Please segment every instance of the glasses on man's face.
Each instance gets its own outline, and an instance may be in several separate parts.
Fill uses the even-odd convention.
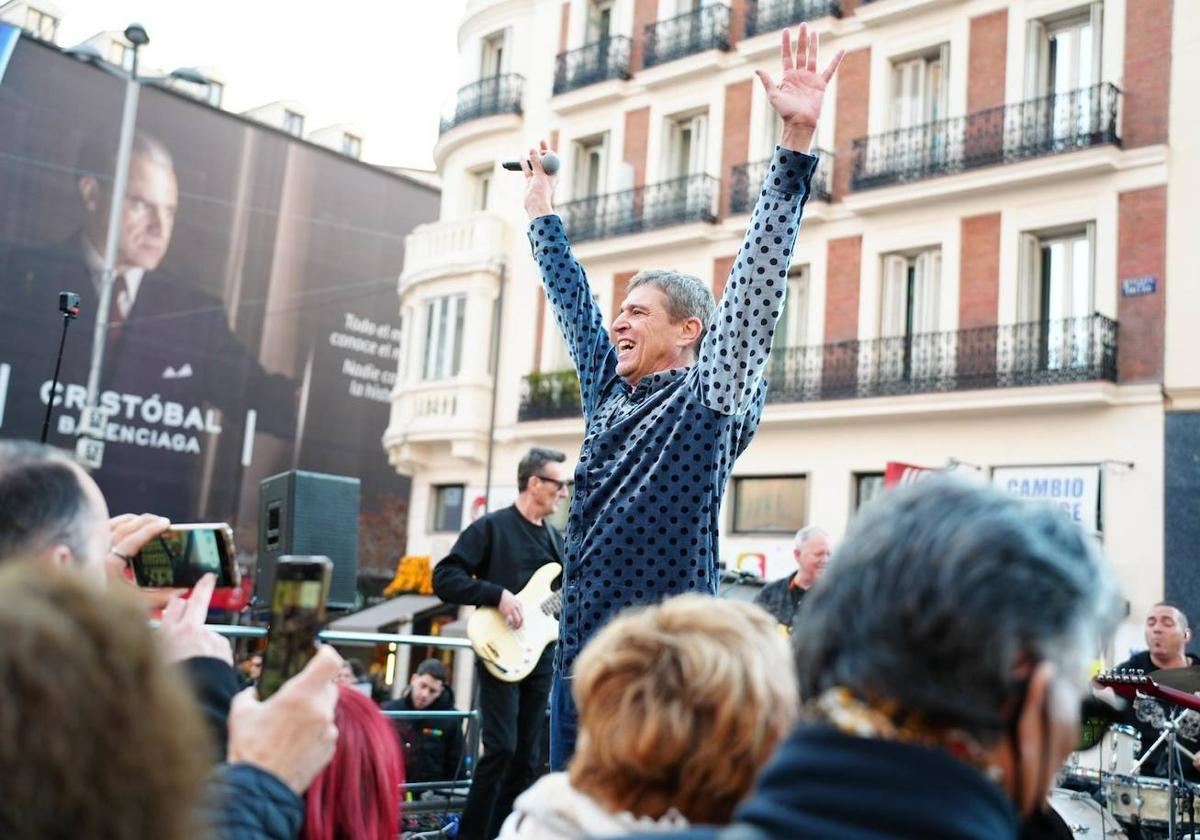
[[[555,479],[541,475],[535,475],[535,477],[544,482],[546,482],[554,485],[556,492],[566,487],[568,482]]]

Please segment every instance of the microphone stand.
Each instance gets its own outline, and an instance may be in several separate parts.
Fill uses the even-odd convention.
[[[63,328],[60,340],[55,368],[48,397],[46,413],[41,434],[40,442],[44,445],[47,441],[57,387],[59,379],[66,337],[69,323],[77,317],[79,311],[77,295],[73,295],[74,301],[63,301],[60,295],[60,310],[63,316]]]

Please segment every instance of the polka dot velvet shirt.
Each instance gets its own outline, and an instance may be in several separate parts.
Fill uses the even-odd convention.
[[[653,602],[684,592],[716,593],[718,556],[718,512],[732,466],[757,429],[767,390],[763,374],[776,322],[784,307],[788,266],[817,158],[777,147],[748,231],[695,364],[647,375],[632,389],[616,372],[616,354],[582,268],[573,256],[560,218],[552,214],[530,222],[529,237],[554,313],[579,374],[585,426],[568,523],[558,658],[558,672],[567,675],[579,650],[609,618],[626,606]]]

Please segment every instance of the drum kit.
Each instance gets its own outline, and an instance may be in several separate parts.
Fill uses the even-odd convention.
[[[1174,716],[1167,715],[1157,723],[1163,734],[1144,753],[1138,731],[1131,726],[1115,725],[1103,732],[1089,748],[1073,753],[1063,767],[1048,804],[1070,831],[1072,838],[1136,839],[1200,840],[1200,826],[1196,822],[1196,813],[1200,808],[1200,786],[1183,778],[1183,762],[1191,763],[1191,754],[1176,741],[1179,730],[1186,730],[1185,717],[1200,710],[1200,697],[1190,692],[1200,689],[1200,668],[1172,669],[1185,674],[1160,671],[1148,676],[1139,672],[1102,674],[1095,681],[1133,702],[1138,696],[1153,697],[1182,708]],[[1143,764],[1149,757],[1158,755],[1163,744],[1168,754],[1181,757],[1167,762],[1169,772],[1166,778],[1144,775]]]

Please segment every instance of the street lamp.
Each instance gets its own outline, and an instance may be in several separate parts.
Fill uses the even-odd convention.
[[[150,42],[146,29],[138,23],[131,23],[124,31],[124,37],[132,46],[133,54],[131,68],[128,72],[96,59],[96,51],[77,48],[69,52],[77,57],[91,62],[126,81],[125,94],[104,251],[100,293],[97,309],[85,407],[81,416],[81,437],[76,446],[77,459],[88,467],[99,468],[102,459],[105,417],[98,407],[99,387],[115,279],[120,229],[127,185],[135,130],[140,85],[176,79],[208,86],[209,80],[194,68],[179,68],[166,76],[138,77],[138,50]]]

